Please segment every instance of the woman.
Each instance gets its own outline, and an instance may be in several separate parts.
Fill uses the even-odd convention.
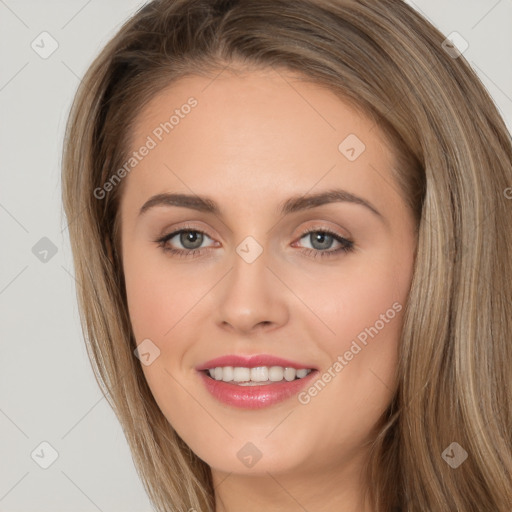
[[[512,140],[490,97],[464,59],[447,44],[444,36],[402,1],[284,0],[156,0],[145,6],[123,26],[90,67],[77,94],[69,119],[63,165],[63,200],[70,227],[83,327],[96,377],[121,422],[142,480],[157,510],[202,511],[302,510],[329,511],[510,511],[512,503],[512,412],[510,392],[512,353],[512,233],[508,225],[512,179]]]

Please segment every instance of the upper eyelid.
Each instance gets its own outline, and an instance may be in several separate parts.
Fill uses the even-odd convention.
[[[181,227],[181,228],[170,230],[168,234],[165,234],[160,237],[160,239],[164,239],[168,240],[174,237],[182,232],[197,232],[207,236],[211,239],[213,239],[206,231],[201,229],[188,227]]]

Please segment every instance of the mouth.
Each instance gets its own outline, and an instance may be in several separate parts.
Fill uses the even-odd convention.
[[[221,404],[240,409],[261,409],[280,403],[293,403],[290,399],[295,396],[315,379],[319,373],[318,369],[305,364],[265,355],[247,357],[237,356],[225,356],[207,362],[195,369],[203,384],[211,397]],[[295,401],[295,405],[299,405],[299,401]]]

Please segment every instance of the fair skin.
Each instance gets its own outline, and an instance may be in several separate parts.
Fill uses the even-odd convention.
[[[393,180],[394,155],[375,125],[327,90],[286,73],[272,71],[224,72],[215,79],[189,75],[158,94],[138,116],[132,150],[139,148],[159,125],[192,96],[199,102],[149,153],[125,179],[120,208],[123,262],[130,318],[137,344],[149,338],[161,351],[152,364],[142,367],[156,402],[172,426],[197,455],[212,468],[218,512],[275,510],[329,512],[370,512],[361,499],[368,484],[362,474],[374,425],[388,406],[396,388],[397,350],[403,315],[412,276],[415,246],[414,221]],[[318,393],[301,402],[296,395],[278,404],[249,411],[219,402],[207,390],[195,367],[209,359],[228,354],[269,354],[310,364],[319,370],[319,379],[366,329],[377,325],[377,332]],[[293,196],[310,195],[340,188],[368,201],[380,214],[363,205],[350,202],[332,202],[286,214],[278,213],[279,204]],[[155,205],[139,215],[139,210],[153,195],[173,192],[208,197],[219,205],[220,214],[167,205]],[[174,236],[165,247],[186,251],[200,246],[201,252],[184,258],[165,252],[155,240],[186,227],[188,237]],[[350,134],[355,134],[367,148],[352,162],[337,147]],[[328,230],[355,243],[352,251],[320,256],[341,246],[338,240],[303,234],[314,227],[316,233]],[[264,252],[250,264],[235,251],[248,235],[255,239]],[[262,457],[251,467],[242,464],[237,454],[248,442],[256,446]],[[387,321],[375,323],[387,313]]]

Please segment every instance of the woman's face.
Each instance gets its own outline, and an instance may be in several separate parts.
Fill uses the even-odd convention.
[[[363,459],[373,426],[388,406],[396,386],[397,348],[414,262],[415,238],[413,217],[400,196],[391,172],[395,161],[377,126],[322,87],[298,80],[292,73],[261,71],[235,75],[226,71],[214,79],[192,76],[182,79],[155,97],[137,119],[133,159],[127,163],[121,210],[123,263],[130,317],[144,373],[158,406],[176,431],[198,456],[218,472],[256,474],[347,469]]]

